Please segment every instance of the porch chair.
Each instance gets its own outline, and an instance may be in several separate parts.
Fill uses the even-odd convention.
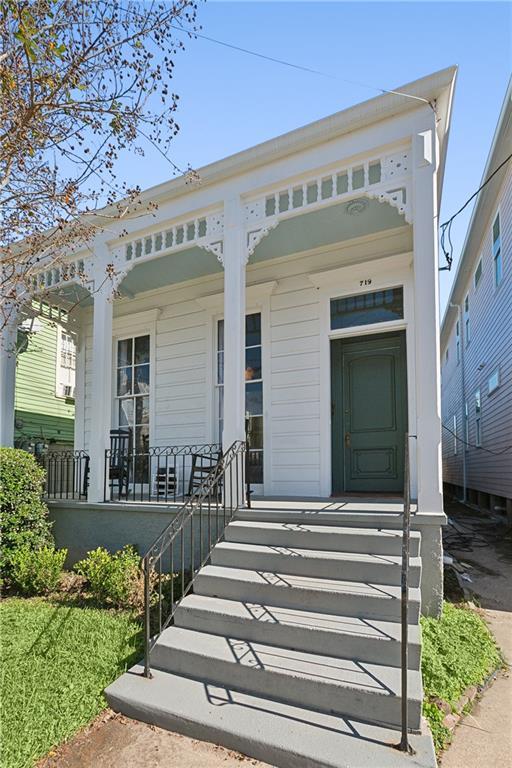
[[[124,495],[127,497],[129,493],[130,469],[130,459],[132,452],[132,432],[131,428],[110,429],[110,436],[109,481],[112,491],[114,483],[117,480],[118,490],[118,498],[122,498],[124,489]]]
[[[190,477],[188,491],[188,496],[191,496],[201,485],[206,479],[209,474],[218,466],[222,459],[222,452],[219,451],[213,454],[192,454],[192,460]],[[217,499],[221,502],[222,494],[221,482],[219,481],[216,490]]]

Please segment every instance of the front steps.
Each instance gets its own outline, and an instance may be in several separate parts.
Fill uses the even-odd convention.
[[[141,678],[139,666],[123,676],[106,690],[110,705],[126,714],[198,738],[217,742],[278,767],[333,766],[350,768],[407,766],[435,767],[432,741],[421,720],[422,686],[420,668],[420,533],[411,533],[409,660],[409,723],[416,756],[406,756],[391,747],[400,740],[401,705],[400,690],[400,531],[354,525],[302,523],[281,519],[277,510],[273,519],[245,510],[244,519],[235,521],[226,528],[225,540],[214,548],[210,563],[197,574],[193,593],[181,601],[175,616],[175,625],[163,632],[152,650],[153,680]]]

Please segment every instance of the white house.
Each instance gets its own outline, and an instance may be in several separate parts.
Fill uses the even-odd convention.
[[[373,765],[402,765],[402,754],[373,745],[388,744],[400,722],[399,648],[400,542],[405,436],[409,432],[411,489],[414,502],[411,548],[411,729],[422,732],[418,619],[421,599],[424,613],[438,613],[442,597],[440,529],[442,522],[437,223],[456,69],[449,68],[198,170],[199,184],[181,177],[143,192],[143,201],[158,204],[158,211],[111,224],[90,249],[71,255],[68,268],[44,273],[45,291],[65,306],[80,305],[69,314],[78,335],[75,445],[90,467],[87,490],[80,480],[79,498],[52,502],[58,540],[73,546],[129,541],[150,544],[172,513],[165,504],[191,468],[175,462],[176,446],[207,446],[221,440],[225,453],[234,442],[245,440],[246,412],[251,415],[249,464],[255,502],[251,511],[238,504],[239,523],[231,524],[179,610],[197,618],[201,593],[223,616],[204,648],[205,629],[170,627],[173,662],[142,690],[133,676],[118,681],[108,695],[113,705],[151,721],[234,746],[277,765],[339,765],[332,755],[354,748],[355,738],[313,713],[328,709],[370,724],[365,749],[376,749]],[[240,660],[215,644],[250,602],[281,606],[319,634],[264,636],[265,642],[299,655],[291,665],[307,678],[315,664],[328,666],[329,644],[318,610],[337,617],[336,638],[346,637],[345,656],[352,672],[335,676],[334,689],[291,682],[257,651],[264,674],[252,682],[229,677]],[[220,709],[187,683],[194,670],[212,683],[252,692],[254,708],[231,702],[232,727],[218,721]],[[280,693],[299,718],[306,718],[311,737],[294,742],[297,720],[286,720],[289,736],[279,738],[258,719],[268,704],[277,719],[292,715],[267,702]],[[113,471],[111,429],[130,429],[132,463],[121,480]],[[309,583],[280,597],[278,582],[257,586],[263,572],[295,574]],[[177,710],[167,701],[165,674],[170,675],[192,710]],[[420,764],[434,764],[426,734],[415,736]],[[338,552],[321,570],[311,563],[311,547],[322,561],[329,545]],[[338,596],[332,605],[322,598],[326,577]],[[3,402],[3,438],[9,440],[9,406]],[[4,354],[3,382],[8,391],[12,367]],[[354,667],[363,658],[376,666],[362,671],[362,683]],[[256,638],[239,624],[234,638]],[[356,630],[343,628],[343,615],[358,623]],[[376,694],[369,678],[382,673]],[[376,635],[365,638],[368,617]],[[291,545],[303,553],[291,563]],[[115,277],[104,279],[111,263]]]
[[[506,161],[512,149],[512,79],[508,86],[482,179],[482,184],[494,174],[477,197],[441,329],[442,402],[443,428],[443,476],[447,487],[464,501],[487,510],[507,512],[512,518],[512,317],[512,163]]]

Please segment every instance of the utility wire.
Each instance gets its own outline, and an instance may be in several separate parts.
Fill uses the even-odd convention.
[[[445,222],[440,227],[441,232],[440,241],[443,252],[446,262],[446,266],[439,268],[439,271],[450,271],[453,261],[453,246],[451,238],[451,228],[454,220],[469,204],[503,167],[509,162],[512,157],[512,152],[488,177],[476,191],[472,194],[460,209]],[[448,242],[446,245],[446,239]]]
[[[459,442],[466,446],[477,449],[486,453],[497,456],[503,455],[512,449],[512,445],[508,445],[503,449],[499,451],[495,451],[488,449],[482,447],[468,442],[459,437],[456,433],[451,430],[446,424],[442,423],[443,428],[448,432]]]
[[[172,29],[188,34],[189,36],[199,38],[218,45],[287,67],[301,71],[340,81],[349,84],[384,93],[399,95],[428,104],[435,111],[434,105],[427,99],[400,91],[387,89],[369,84],[340,77],[334,74],[315,69],[266,55],[256,51],[252,50],[210,37],[195,31],[190,31],[175,25],[171,25]]]

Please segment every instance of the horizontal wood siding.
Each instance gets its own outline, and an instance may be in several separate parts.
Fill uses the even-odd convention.
[[[477,288],[474,287],[474,269],[463,294],[469,293],[471,331],[469,344],[464,343],[464,398],[461,385],[462,365],[457,364],[455,342],[455,312],[448,341],[449,359],[445,359],[446,345],[442,350],[442,421],[452,429],[453,415],[457,415],[459,436],[464,437],[463,418],[464,400],[469,402],[469,443],[475,444],[475,392],[480,387],[481,394],[482,450],[470,446],[466,451],[467,487],[500,496],[512,498],[512,449],[504,452],[507,447],[512,445],[512,168],[509,168],[479,251],[482,256],[482,276]],[[453,439],[447,431],[443,429],[443,468],[445,481],[462,486],[462,459],[464,447],[460,444],[457,455],[453,456]],[[503,280],[497,289],[494,284],[491,229],[498,206],[500,211],[501,238],[503,262]],[[488,378],[499,365],[500,387],[488,395]],[[504,453],[500,455],[489,454],[487,450]]]
[[[271,298],[271,431],[272,493],[278,495],[297,495],[314,496],[320,494],[320,462],[319,458],[320,440],[320,373],[319,360],[320,338],[318,293],[305,276],[282,278]]]

